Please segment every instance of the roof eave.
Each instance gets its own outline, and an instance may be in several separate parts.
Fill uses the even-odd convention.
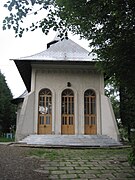
[[[34,59],[36,60],[30,59],[10,59],[14,61],[20,74],[25,85],[29,93],[31,89],[31,75],[32,69],[31,64],[35,62],[36,63],[40,63],[49,64],[47,63],[56,64],[60,64],[62,63],[66,65],[66,64],[75,65],[81,64],[85,65],[89,64],[94,65],[96,64],[96,61],[82,60],[84,61],[80,60],[54,60],[50,59],[52,60],[42,60],[36,59],[38,60]]]
[[[30,92],[31,86],[31,74],[32,68],[31,70],[31,65],[30,61],[22,61],[14,60],[15,63],[19,72],[26,87],[28,91],[29,92]]]

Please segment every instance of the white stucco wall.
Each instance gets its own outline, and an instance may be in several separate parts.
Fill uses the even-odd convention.
[[[21,103],[17,104],[17,110],[16,123],[18,125],[20,117],[21,110],[22,108],[23,102],[19,102]]]
[[[101,112],[102,128],[102,133],[103,135],[107,135],[111,137],[117,141],[119,141],[119,134],[115,118],[111,103],[109,98],[103,95],[101,95]]]
[[[66,66],[62,66],[58,65],[54,66],[50,65],[46,65],[32,64],[32,68],[31,91],[24,100],[22,108],[19,117],[16,133],[16,141],[20,140],[30,134],[38,134],[38,105],[39,91],[42,89],[47,88],[51,90],[52,94],[52,134],[61,134],[61,95],[64,89],[72,89],[74,93],[74,109],[75,115],[74,113],[75,123],[75,134],[84,134],[84,92],[89,89],[93,89],[96,94],[96,107],[97,129],[97,134],[107,135],[111,137],[116,140],[118,140],[118,131],[115,119],[111,105],[109,100],[104,94],[104,78],[101,73],[96,71],[94,67],[87,67],[87,65],[83,67],[80,66],[74,67],[70,65]],[[71,87],[67,87],[67,82],[71,82]]]
[[[34,132],[37,132],[38,116],[38,99],[39,91],[44,88],[49,88],[52,92],[52,116],[53,114],[52,121],[52,134],[61,134],[61,95],[62,91],[68,88],[73,90],[74,91],[75,111],[75,134],[84,134],[84,92],[88,89],[92,89],[95,91],[96,95],[96,101],[97,107],[96,105],[97,119],[97,134],[101,134],[100,109],[100,97],[99,95],[104,93],[104,82],[103,75],[100,73],[92,69],[92,70],[83,69],[79,68],[77,69],[73,69],[73,67],[69,66],[68,68],[60,67],[54,69],[53,67],[47,67],[33,65],[33,72],[32,87],[35,92],[35,120],[34,118],[35,123]],[[67,87],[67,82],[71,82],[71,87]]]
[[[34,97],[34,92],[32,92],[28,94],[25,98],[23,103],[22,108],[19,115],[19,119],[17,123],[16,135],[15,136],[16,141],[18,141],[29,135],[34,133],[34,112],[33,114],[34,110],[34,101],[35,95]]]

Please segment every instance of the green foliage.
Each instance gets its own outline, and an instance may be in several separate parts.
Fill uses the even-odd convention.
[[[0,137],[0,142],[11,142],[15,141],[13,137],[12,139],[10,138]]]
[[[129,144],[128,138],[128,134],[127,129],[120,124],[119,123],[119,128],[120,138],[123,144]]]
[[[15,106],[11,104],[11,102],[12,98],[13,98],[10,90],[7,85],[4,75],[0,72],[0,124],[1,130],[0,128],[1,133],[3,133],[10,132],[10,128],[14,127],[15,125]]]
[[[39,149],[32,151],[29,152],[30,157],[31,156],[34,156],[47,159],[55,160],[59,155],[58,151],[49,150],[47,151]]]
[[[132,144],[132,148],[128,158],[129,162],[131,165],[131,166],[135,166],[135,138],[134,140],[135,135],[133,138]]]

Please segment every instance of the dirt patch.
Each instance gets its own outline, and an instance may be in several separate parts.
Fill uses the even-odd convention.
[[[36,179],[40,180],[47,179],[48,175],[49,174],[42,174],[35,171],[40,165],[41,161],[37,158],[28,158],[26,154],[30,151],[30,148],[19,147],[15,147],[6,145],[0,145],[0,180],[32,180]]]

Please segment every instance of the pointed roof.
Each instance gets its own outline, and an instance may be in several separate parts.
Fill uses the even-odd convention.
[[[55,38],[55,39],[47,44],[47,49],[41,52],[30,56],[14,59],[13,59],[23,80],[29,93],[30,92],[31,84],[31,78],[32,68],[31,64],[34,63],[39,63],[48,64],[46,63],[53,64],[55,68],[56,63],[57,64],[66,66],[68,64],[76,65],[79,64],[95,64],[95,61],[92,61],[92,57],[87,50],[80,46],[76,43],[69,39],[65,39],[61,40],[60,39],[59,37]]]
[[[20,58],[19,60],[28,60],[45,61],[49,60],[54,61],[86,61],[90,61],[92,60],[92,56],[90,56],[89,51],[88,51],[74,42],[70,39],[63,39],[62,41],[57,39],[58,40],[53,40],[53,41],[49,43],[49,48],[44,51],[41,52],[30,56]]]

